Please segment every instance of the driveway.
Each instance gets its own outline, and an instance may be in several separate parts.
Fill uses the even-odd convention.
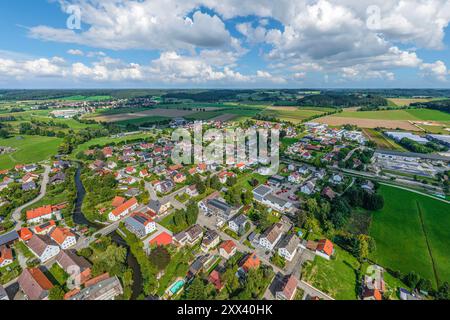
[[[50,171],[51,170],[50,166],[45,165],[43,166],[45,169],[41,185],[40,194],[36,198],[29,202],[14,210],[13,214],[12,215],[13,220],[16,222],[16,230],[20,230],[22,226],[23,222],[21,220],[21,212],[26,208],[36,203],[42,199],[46,195],[47,187],[49,181],[49,177]]]

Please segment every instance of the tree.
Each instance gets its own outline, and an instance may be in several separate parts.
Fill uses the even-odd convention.
[[[222,188],[222,184],[221,184],[219,179],[217,175],[215,175],[211,177],[210,182],[210,186],[212,189],[219,190]]]
[[[254,198],[253,193],[250,191],[248,190],[242,194],[242,201],[244,205],[248,205],[252,203]]]
[[[235,176],[230,176],[232,177],[228,177],[227,180],[226,184],[229,188],[230,187],[234,186],[237,182],[237,177]]]
[[[357,252],[358,260],[361,262],[366,259],[368,258],[370,252],[369,245],[369,240],[367,235],[362,234],[357,237],[358,242]]]
[[[404,277],[404,281],[410,288],[414,289],[418,287],[417,286],[420,280],[420,276],[413,271],[409,273]]]
[[[191,285],[189,287],[186,292],[186,299],[189,300],[206,300],[206,287],[202,279],[198,277],[196,277],[193,281]]]
[[[201,180],[196,183],[196,185],[197,189],[200,195],[201,194],[202,194],[206,192],[206,187],[205,183]]]
[[[160,271],[165,269],[170,262],[171,258],[170,254],[165,247],[161,246],[159,246],[154,249],[150,252],[149,259]]]
[[[440,286],[438,290],[435,294],[435,298],[439,300],[449,300],[450,298],[450,287],[447,281],[444,284]]]
[[[426,279],[420,279],[420,280],[417,285],[417,289],[418,289],[422,291],[429,292],[432,290],[432,284],[430,280]]]

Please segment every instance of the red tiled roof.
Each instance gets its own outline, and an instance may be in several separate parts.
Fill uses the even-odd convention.
[[[333,254],[333,246],[332,242],[326,239],[325,239],[318,241],[317,249],[315,250],[321,251],[330,256]]]
[[[50,233],[50,237],[56,242],[60,245],[63,244],[67,237],[70,237],[75,235],[69,230],[70,229],[57,227]]]
[[[296,277],[292,275],[290,276],[289,276],[285,279],[282,290],[284,295],[287,299],[292,300],[298,284]]]
[[[228,254],[230,254],[236,246],[234,242],[231,240],[227,240],[229,241],[224,241],[220,246],[220,248],[225,250]]]
[[[224,285],[221,281],[219,272],[217,270],[213,270],[210,275],[208,279],[215,287],[219,292],[224,286]]]
[[[21,230],[20,228],[19,234],[20,238],[24,241],[27,241],[31,239],[33,235],[33,233],[27,228],[22,228]]]
[[[381,292],[377,289],[366,289],[363,294],[364,298],[366,298],[373,297],[375,300],[380,301],[382,300],[382,296]]]
[[[115,209],[116,208],[120,206],[124,203],[125,203],[126,199],[122,197],[118,196],[117,196],[113,199],[112,204],[112,205]]]
[[[33,269],[28,269],[28,270],[34,279],[40,286],[42,289],[46,290],[50,290],[53,286],[51,282],[50,281],[39,268],[31,268]]]
[[[165,232],[163,232],[150,241],[150,245],[164,246],[168,245],[172,243],[172,236]]]
[[[85,287],[90,287],[100,282],[109,278],[109,273],[106,273],[91,279],[85,282]]]
[[[132,198],[115,209],[112,212],[113,215],[118,216],[122,214],[125,211],[129,209],[133,206],[137,204],[137,200],[136,198]]]
[[[184,167],[180,164],[175,165],[169,166],[169,170],[174,171],[182,169]]]
[[[252,269],[255,269],[259,267],[260,265],[260,261],[258,257],[257,257],[255,253],[251,253],[253,254],[249,255],[242,266],[243,269],[247,272]]]
[[[47,215],[52,213],[52,207],[51,205],[47,205],[42,207],[27,211],[26,215],[28,220],[36,218]]]
[[[0,264],[4,262],[2,261],[9,260],[13,260],[13,256],[12,251],[11,249],[5,246],[1,246],[0,249]]]
[[[40,233],[47,229],[52,228],[56,224],[54,220],[50,220],[48,223],[38,226],[35,227],[34,230],[36,233]]]

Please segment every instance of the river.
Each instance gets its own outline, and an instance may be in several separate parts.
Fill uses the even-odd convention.
[[[143,283],[142,274],[138,263],[135,257],[131,253],[129,247],[119,233],[115,232],[111,234],[112,240],[117,244],[123,247],[127,247],[127,263],[129,267],[133,270],[133,278],[132,293],[131,300],[136,300],[143,290]],[[85,189],[81,180],[81,166],[82,166],[79,162],[75,177],[75,181],[77,192],[77,197],[75,206],[73,214],[73,220],[75,224],[80,225],[85,225],[91,228],[99,229],[101,225],[90,222],[85,216],[82,211],[82,207],[84,199],[86,193]]]

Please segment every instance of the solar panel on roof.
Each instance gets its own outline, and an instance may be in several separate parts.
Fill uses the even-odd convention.
[[[133,217],[134,219],[143,224],[145,224],[147,221],[148,220],[144,217],[139,215],[137,215]]]
[[[214,199],[209,201],[209,204],[223,211],[227,211],[231,209],[227,204],[216,199]]]

